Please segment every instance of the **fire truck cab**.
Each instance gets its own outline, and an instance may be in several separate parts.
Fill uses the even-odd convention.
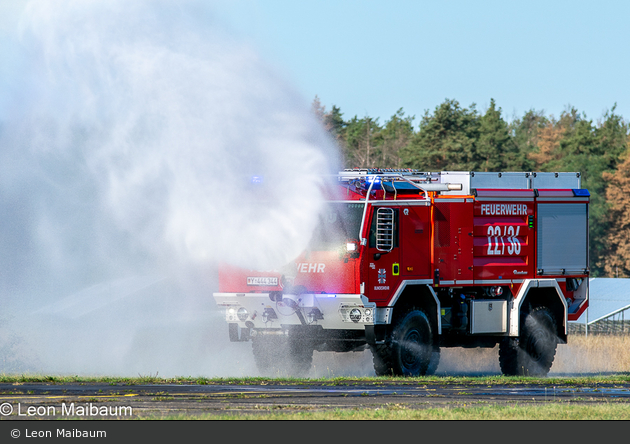
[[[499,347],[500,370],[507,375],[546,375],[551,368],[558,343],[566,343],[568,321],[577,319],[588,306],[588,191],[580,187],[580,173],[482,172],[421,172],[414,170],[355,169],[340,172],[329,190],[331,195],[307,250],[281,270],[260,271],[224,266],[219,271],[219,291],[213,295],[218,305],[224,309],[231,341],[251,341],[259,371],[304,374],[311,368],[313,351],[346,352],[371,348],[376,375],[425,375],[436,371],[441,347]]]

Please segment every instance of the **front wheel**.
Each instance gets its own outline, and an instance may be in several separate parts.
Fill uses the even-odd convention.
[[[546,376],[551,368],[555,355],[558,341],[556,334],[556,322],[550,310],[544,306],[533,309],[525,318],[521,330],[521,335],[517,338],[507,338],[499,345],[499,361],[502,372],[506,375]]]
[[[374,358],[374,367],[377,375],[416,376],[426,375],[429,370],[436,370],[429,367],[434,357],[433,331],[427,315],[421,310],[412,310],[399,320],[392,333],[391,340],[383,344],[372,347]]]
[[[440,357],[441,356],[440,352],[440,348],[436,345],[433,350],[431,360],[427,370],[426,375],[434,375],[436,372],[439,365]]]

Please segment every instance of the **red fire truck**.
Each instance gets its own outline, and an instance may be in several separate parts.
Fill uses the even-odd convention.
[[[425,375],[436,371],[441,347],[499,347],[500,368],[505,375],[547,375],[552,365],[558,343],[566,343],[568,321],[577,319],[588,306],[588,216],[589,192],[581,187],[580,173],[482,172],[421,172],[413,170],[356,169],[340,172],[329,189],[329,199],[307,249],[283,269],[271,271],[246,270],[225,265],[219,271],[219,291],[213,295],[218,305],[225,309],[230,341],[251,341],[256,364],[262,373],[282,371],[292,374],[305,374],[312,366],[313,351],[345,352],[371,349],[376,375]]]

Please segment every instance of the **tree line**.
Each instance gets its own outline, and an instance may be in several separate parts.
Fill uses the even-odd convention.
[[[312,107],[325,129],[336,142],[342,154],[345,168],[411,168],[423,171],[473,171],[496,172],[518,171],[547,172],[580,172],[582,176],[582,187],[588,189],[591,195],[591,203],[589,208],[590,230],[589,238],[591,275],[595,277],[630,277],[630,123],[617,113],[615,105],[595,121],[570,106],[558,117],[534,110],[528,111],[521,117],[506,122],[501,109],[492,98],[486,111],[479,112],[474,103],[465,109],[457,100],[447,99],[433,110],[427,110],[415,127],[415,116],[407,116],[402,108],[382,124],[378,118],[354,116],[346,120],[339,107],[334,106],[328,111],[315,96]]]

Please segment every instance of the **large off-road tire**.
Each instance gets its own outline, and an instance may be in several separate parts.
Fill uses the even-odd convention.
[[[413,309],[397,320],[391,336],[384,344],[379,344],[371,347],[373,355],[374,368],[377,375],[412,376],[419,376],[427,374],[435,349],[431,324],[426,314],[421,310]]]
[[[287,349],[286,338],[277,337],[256,336],[252,338],[252,349],[255,362],[259,372],[264,376],[270,376],[278,373],[283,370],[283,364],[286,360]]]
[[[373,365],[375,372],[377,376],[392,376],[394,375],[391,362],[391,343],[381,344],[371,345],[370,347],[373,357]]]
[[[436,346],[435,346],[433,350],[431,360],[426,373],[424,374],[427,375],[434,375],[438,368],[441,354],[440,353],[440,348]]]
[[[294,376],[302,377],[307,375],[311,369],[312,365],[314,346],[311,341],[303,339],[291,339],[289,342],[288,358],[289,362],[289,373]]]
[[[252,338],[252,349],[255,361],[259,372],[265,376],[304,376],[311,370],[314,347],[312,343],[306,340],[292,339],[281,336],[257,336]]]
[[[555,320],[550,310],[545,307],[536,307],[524,319],[521,329],[521,335],[517,338],[507,338],[499,344],[499,362],[503,375],[546,376],[551,368],[555,355],[558,341],[556,333],[557,329]]]

